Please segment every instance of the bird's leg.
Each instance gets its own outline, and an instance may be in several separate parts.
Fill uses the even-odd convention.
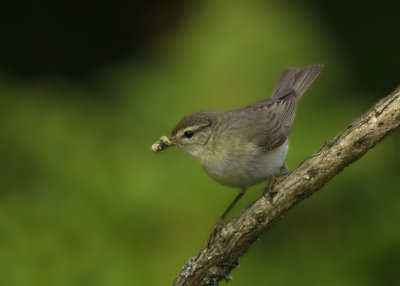
[[[276,182],[276,175],[270,175],[272,176],[268,177],[268,181],[267,185],[264,189],[263,196],[268,199],[271,204],[274,197],[277,193],[277,192],[273,190],[274,186]]]
[[[283,176],[289,173],[289,170],[285,162],[279,169],[279,173],[273,175],[268,178],[268,183],[266,187],[265,186],[263,195],[272,203],[272,201],[277,192],[273,190],[274,186],[276,182],[276,178],[279,177]]]
[[[242,188],[240,192],[230,205],[228,207],[219,219],[219,221],[223,222],[223,221],[230,212],[232,209],[245,193],[246,189],[247,188]]]
[[[285,162],[279,169],[279,174],[278,172],[277,177],[283,176],[289,173],[289,170]]]
[[[223,222],[224,220],[236,204],[246,192],[246,188],[242,188],[240,192],[235,198],[218,220],[209,238],[208,243],[208,247],[211,244],[215,237],[220,231],[223,226]]]

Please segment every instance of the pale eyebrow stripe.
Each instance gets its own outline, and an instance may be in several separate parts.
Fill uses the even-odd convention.
[[[198,131],[204,128],[211,126],[211,123],[207,123],[207,124],[198,125],[190,126],[186,128],[181,130],[178,132],[177,133],[178,136],[176,137],[179,137],[183,136],[184,132],[189,131],[197,132]]]

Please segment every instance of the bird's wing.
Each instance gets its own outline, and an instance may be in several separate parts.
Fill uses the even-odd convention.
[[[231,129],[224,134],[230,134],[233,138],[235,135],[240,133],[240,138],[245,138],[246,143],[251,143],[265,151],[268,151],[278,147],[285,142],[289,133],[289,128],[283,125],[280,119],[272,112],[262,112],[257,108],[245,108],[247,109],[236,110],[225,113],[226,118],[225,121],[230,123],[226,125],[222,129]]]
[[[297,103],[300,98],[318,75],[322,69],[324,65],[310,65],[301,69],[293,68],[288,68],[282,73],[270,98],[248,106],[243,109],[245,116],[249,117],[245,124],[253,124],[248,128],[249,132],[255,134],[247,134],[247,138],[251,138],[256,145],[263,148],[266,151],[278,147],[286,141],[292,124],[294,119]]]
[[[254,139],[254,143],[265,151],[268,151],[276,148],[282,145],[286,141],[289,134],[290,128],[283,125],[280,119],[274,114],[270,112],[270,116],[263,116],[257,119],[257,123],[260,127],[259,130],[255,130]]]
[[[267,113],[273,113],[281,121],[282,125],[289,128],[293,122],[298,101],[317,76],[318,76],[324,65],[316,64],[318,65],[310,65],[301,69],[293,68],[288,68],[282,73],[270,98],[251,105],[246,108],[253,109],[263,110]]]

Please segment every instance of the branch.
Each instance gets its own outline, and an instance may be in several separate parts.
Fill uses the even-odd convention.
[[[368,111],[341,133],[321,147],[319,151],[307,158],[301,165],[275,185],[274,189],[277,193],[274,197],[271,204],[263,195],[258,199],[242,213],[228,222],[216,237],[210,245],[205,245],[196,256],[191,258],[182,269],[172,285],[217,285],[220,280],[230,280],[230,273],[238,264],[238,260],[250,247],[271,225],[282,217],[285,212],[320,189],[330,180],[347,166],[357,160],[373,147],[400,124],[400,87],[390,95],[379,101]]]

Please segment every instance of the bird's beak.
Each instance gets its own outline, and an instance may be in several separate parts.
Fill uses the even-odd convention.
[[[170,146],[175,145],[175,141],[172,139],[165,136],[162,136],[157,142],[152,145],[152,149],[154,152],[158,152],[163,150],[167,147]]]

